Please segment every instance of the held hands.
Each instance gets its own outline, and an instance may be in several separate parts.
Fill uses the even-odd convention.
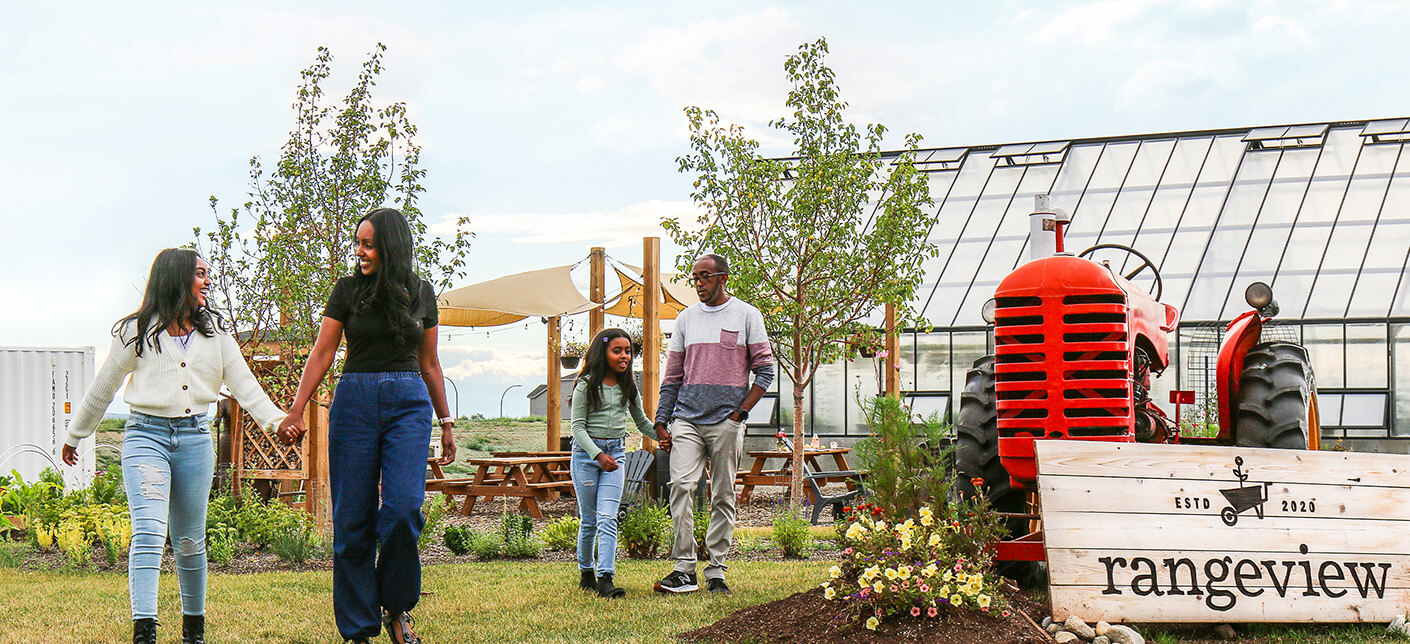
[[[619,466],[618,464],[612,456],[604,452],[597,454],[596,460],[603,471],[608,472],[615,471]]]
[[[65,444],[62,449],[61,459],[66,465],[73,466],[77,464],[78,460],[77,452],[75,447]]]
[[[442,455],[438,462],[441,465],[446,465],[452,463],[455,457],[457,448],[453,438],[452,430],[453,424],[445,424],[443,428],[441,439]]]
[[[655,426],[656,439],[661,449],[669,453],[671,450],[671,436],[665,425],[661,423],[657,423]]]
[[[307,430],[302,413],[297,414],[291,413],[280,423],[277,432],[282,443],[286,445],[293,445],[301,441]]]

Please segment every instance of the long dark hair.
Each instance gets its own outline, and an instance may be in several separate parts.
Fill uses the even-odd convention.
[[[157,335],[176,321],[188,321],[195,330],[209,337],[224,326],[221,314],[208,303],[199,307],[191,294],[197,266],[197,252],[187,248],[168,248],[158,254],[151,267],[142,303],[137,311],[119,320],[114,326],[112,332],[116,336],[127,323],[136,321],[136,334],[127,344],[135,344],[136,355],[140,358],[146,345],[150,344],[159,353],[161,349]]]
[[[607,348],[613,338],[627,338],[630,347],[631,337],[624,331],[617,328],[608,328],[599,332],[590,343],[584,359],[584,365],[577,379],[586,381],[589,409],[598,410],[602,405],[602,386],[603,378],[611,368],[608,364]],[[625,405],[635,406],[638,393],[630,363],[627,370],[618,377],[618,384]]]
[[[417,343],[423,330],[420,321],[413,316],[415,305],[419,300],[421,281],[414,268],[414,255],[412,233],[404,216],[398,209],[378,208],[363,216],[358,223],[369,222],[373,225],[373,241],[379,260],[378,270],[370,275],[365,275],[354,266],[353,271],[356,280],[354,311],[365,314],[375,309],[383,318],[387,328],[408,343]]]

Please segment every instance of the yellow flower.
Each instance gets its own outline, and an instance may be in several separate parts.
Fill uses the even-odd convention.
[[[954,594],[950,596],[950,603],[958,607],[963,605],[962,598],[959,594]]]
[[[921,520],[921,525],[928,527],[934,523],[933,512],[927,507],[925,507],[920,510]]]
[[[945,581],[951,581],[953,578],[952,573],[948,570],[946,570],[941,578]]]
[[[978,604],[981,609],[986,609],[991,605],[991,600],[989,596],[984,594],[980,594],[978,598]]]
[[[865,534],[866,530],[859,521],[858,523],[854,523],[850,526],[845,535],[847,539],[855,541],[861,538]]]
[[[938,573],[938,568],[932,563],[923,568],[923,574],[928,577],[933,576]]]
[[[888,524],[883,520],[880,521],[877,521],[875,525],[875,529],[880,530],[885,530]]]
[[[873,616],[868,619],[865,623],[865,627],[870,630],[876,630],[879,621],[877,617]]]
[[[907,579],[911,576],[912,568],[909,566],[904,566],[904,565],[897,569],[897,574],[899,578],[903,579]]]
[[[909,534],[903,534],[900,545],[902,551],[910,550],[911,546],[911,538]]]
[[[951,591],[951,587],[947,584],[942,586],[939,590],[940,595],[948,595]]]
[[[840,567],[835,565],[829,569],[830,578],[835,579],[841,575],[841,571]]]
[[[908,518],[900,527],[901,530],[908,532],[912,531],[914,528],[914,522]]]
[[[874,592],[879,593],[883,591],[885,587],[884,583],[879,580],[874,583],[872,588]]]
[[[880,574],[879,566],[873,565],[864,571],[863,578],[869,581],[874,578]]]
[[[836,591],[832,588],[827,588],[824,595],[826,600],[833,600],[836,596]]]
[[[897,570],[890,568],[885,569],[885,575],[889,580],[893,580],[897,579],[898,575]]]

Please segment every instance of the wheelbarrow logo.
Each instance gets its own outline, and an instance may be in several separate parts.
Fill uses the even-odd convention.
[[[1265,482],[1260,485],[1245,485],[1249,475],[1242,470],[1243,461],[1242,457],[1236,456],[1234,461],[1236,466],[1232,471],[1240,482],[1240,487],[1220,490],[1222,494],[1231,505],[1221,510],[1220,517],[1226,525],[1233,526],[1237,524],[1239,515],[1252,508],[1261,521],[1264,517],[1264,505],[1268,500],[1268,493],[1271,483]]]

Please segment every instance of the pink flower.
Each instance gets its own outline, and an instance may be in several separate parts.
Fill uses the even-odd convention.
[[[923,583],[919,585],[919,590],[924,593],[928,592],[930,591],[930,587]]]
[[[870,591],[870,587],[863,587],[860,592],[860,596],[863,598],[867,597]]]
[[[930,606],[926,612],[928,617],[933,618],[937,616],[939,610],[934,606]]]
[[[918,617],[921,613],[921,608],[917,606],[912,608],[910,612],[913,617]]]
[[[898,592],[899,589],[897,585],[894,584],[889,587],[890,592],[894,593]]]
[[[876,355],[877,358],[885,358],[889,356],[889,350],[883,349],[878,351]]]
[[[844,550],[844,555],[851,555],[853,551],[854,550],[850,547],[849,547]]]
[[[909,588],[909,582],[907,579],[906,581],[902,581],[902,583],[900,584],[902,588]]]

